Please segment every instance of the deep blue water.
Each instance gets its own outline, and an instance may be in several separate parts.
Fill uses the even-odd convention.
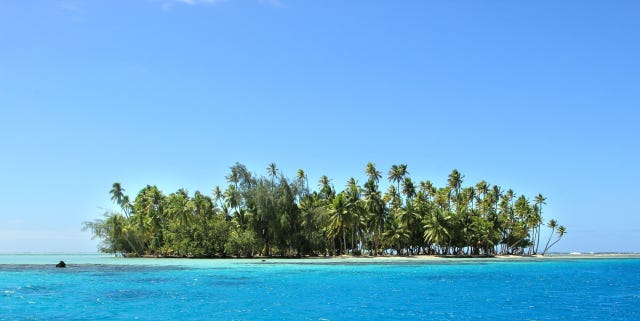
[[[640,259],[610,259],[540,260],[507,262],[500,260],[457,260],[382,262],[375,260],[346,261],[302,260],[176,260],[157,265],[157,260],[106,260],[90,263],[70,264],[66,269],[54,269],[52,264],[0,264],[0,320],[88,320],[322,320],[636,320],[640,320]]]

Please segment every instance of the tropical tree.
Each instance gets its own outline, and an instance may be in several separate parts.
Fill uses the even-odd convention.
[[[401,164],[399,165],[392,165],[392,166],[388,173],[388,180],[393,183],[395,182],[397,184],[396,191],[400,191],[400,184],[406,175],[408,175],[407,166],[406,164]]]
[[[366,224],[367,234],[371,239],[373,254],[375,255],[379,254],[383,239],[384,228],[387,221],[387,209],[378,185],[381,174],[375,167],[373,163],[369,162],[366,166],[365,171],[369,179],[364,185],[363,209],[366,214]]]
[[[274,181],[278,174],[278,172],[275,162],[274,164],[273,162],[268,165],[267,170],[268,175],[271,179],[271,183],[272,187],[275,187],[275,185]]]
[[[380,172],[376,169],[375,164],[371,162],[368,162],[365,168],[365,172],[369,179],[370,180],[371,180],[377,184],[379,180],[382,176]]]
[[[544,251],[543,251],[542,255],[545,255],[549,249],[554,246],[557,242],[559,242],[562,237],[566,234],[566,229],[565,227],[561,225],[562,226],[558,226],[557,231],[557,239],[552,243],[545,247]]]
[[[448,187],[454,192],[455,192],[453,199],[455,200],[456,206],[456,211],[460,210],[460,205],[461,201],[460,194],[462,184],[464,177],[457,169],[453,169],[451,173],[449,174],[447,182],[448,183],[447,187]]]
[[[134,246],[132,239],[134,238],[132,235],[130,227],[132,224],[131,218],[130,216],[132,207],[128,196],[124,194],[125,190],[119,182],[114,182],[110,191],[111,196],[111,200],[119,206],[122,210],[127,221],[123,228],[123,232],[122,236],[128,244],[130,252],[135,252],[136,256],[140,256],[140,252],[139,247]],[[138,238],[138,245],[142,244],[138,236]]]
[[[384,236],[387,243],[391,248],[395,249],[397,255],[401,255],[403,252],[404,245],[409,239],[410,235],[408,231],[407,226],[397,218],[395,217],[390,220],[386,230],[384,233]]]
[[[304,170],[303,169],[299,169],[296,176],[298,185],[298,189],[301,191],[300,196],[301,197],[305,196],[309,194],[309,188],[307,176]]]
[[[436,208],[430,213],[432,214],[426,216],[423,221],[425,230],[424,235],[425,243],[435,245],[437,253],[444,254],[448,251],[448,245],[450,241],[449,222],[451,219],[451,214],[440,208]]]
[[[534,200],[537,206],[536,208],[537,210],[537,223],[538,223],[536,227],[537,231],[536,240],[537,240],[536,244],[536,248],[535,252],[537,253],[539,251],[540,237],[541,228],[540,228],[543,221],[542,214],[542,205],[547,203],[546,202],[547,198],[543,196],[543,195],[539,193],[540,194],[536,195]]]
[[[346,239],[346,226],[349,221],[349,215],[347,201],[345,196],[343,192],[337,194],[330,205],[329,210],[329,215],[328,235],[333,238],[341,238],[341,254],[347,254]]]

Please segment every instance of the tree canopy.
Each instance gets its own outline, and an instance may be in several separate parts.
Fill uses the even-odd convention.
[[[120,210],[106,212],[103,218],[83,223],[83,229],[92,231],[94,237],[101,240],[100,251],[131,256],[151,255],[156,256],[219,257],[350,255],[449,255],[544,254],[566,234],[566,228],[552,219],[545,224],[542,215],[547,199],[540,193],[532,199],[483,181],[464,188],[464,176],[456,168],[449,174],[446,186],[436,187],[428,180],[415,183],[409,176],[406,164],[393,165],[387,175],[389,184],[386,191],[381,191],[380,180],[383,176],[371,162],[365,166],[366,182],[361,186],[352,176],[341,190],[336,189],[326,175],[321,177],[315,190],[310,190],[305,170],[299,169],[294,179],[286,178],[274,163],[268,164],[266,176],[259,176],[251,172],[243,164],[235,163],[226,177],[227,188],[214,187],[210,197],[197,191],[191,196],[184,188],[167,195],[155,186],[147,185],[132,200],[119,182],[114,183],[110,192],[112,200]],[[540,240],[543,227],[550,229],[548,240]],[[540,243],[545,245],[540,254]]]

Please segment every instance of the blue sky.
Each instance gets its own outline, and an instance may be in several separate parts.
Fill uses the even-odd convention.
[[[464,173],[467,187],[483,179],[532,198],[539,192],[548,197],[543,216],[556,218],[569,231],[555,251],[640,251],[640,214],[638,208],[640,165],[640,4],[636,1],[335,1],[243,0],[209,1],[132,0],[128,1],[4,1],[0,6],[0,252],[96,251],[96,242],[80,230],[81,222],[97,218],[110,204],[108,192],[112,183],[118,180],[133,197],[145,184],[155,184],[167,193],[182,187],[207,194],[217,185],[226,186],[224,179],[230,165],[239,162],[261,175],[272,161],[290,178],[302,167],[313,183],[326,173],[340,189],[351,175],[364,182],[364,165],[371,160],[385,173],[392,164],[406,163],[414,181],[429,179],[441,187],[454,167]]]

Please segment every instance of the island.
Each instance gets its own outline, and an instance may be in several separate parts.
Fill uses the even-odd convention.
[[[104,212],[104,217],[83,223],[83,230],[91,230],[93,237],[101,240],[100,251],[124,256],[183,257],[233,257],[382,256],[404,256],[427,255],[462,257],[489,257],[497,255],[544,255],[566,234],[566,228],[553,219],[545,222],[542,211],[547,199],[541,194],[535,195],[532,200],[511,190],[492,185],[483,180],[471,186],[463,186],[464,176],[455,168],[448,176],[446,187],[437,187],[428,180],[415,183],[410,177],[406,164],[393,165],[387,173],[388,187],[382,192],[381,184],[382,174],[371,161],[365,167],[366,181],[361,186],[353,176],[346,183],[344,189],[338,190],[327,176],[321,176],[316,189],[312,190],[304,170],[298,170],[294,179],[289,179],[272,163],[268,165],[266,175],[258,176],[239,163],[234,164],[225,178],[229,185],[224,190],[217,185],[209,196],[197,191],[191,196],[184,188],[167,195],[156,186],[147,185],[131,200],[119,182],[114,183],[110,191],[111,199],[120,210]]]

